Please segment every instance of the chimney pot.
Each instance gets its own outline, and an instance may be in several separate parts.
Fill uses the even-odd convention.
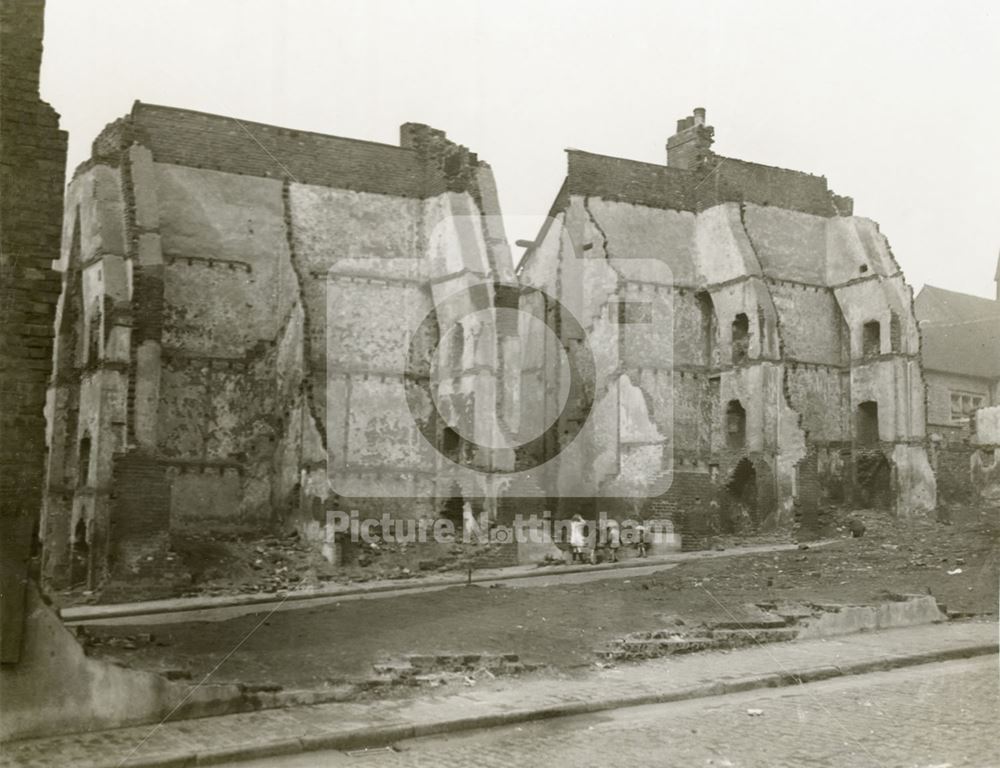
[[[676,133],[667,140],[667,166],[691,170],[701,167],[712,153],[710,148],[714,142],[714,129],[706,125],[706,110],[702,107],[693,108],[693,114],[678,121]]]

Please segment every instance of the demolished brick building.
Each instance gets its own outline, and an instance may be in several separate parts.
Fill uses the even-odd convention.
[[[634,422],[648,420],[655,431],[668,431],[672,449],[664,453],[672,478],[669,490],[644,505],[644,513],[670,518],[689,540],[710,533],[782,528],[815,524],[817,508],[844,502],[891,509],[901,516],[921,514],[935,508],[935,481],[925,450],[924,389],[911,290],[875,222],[854,216],[852,199],[833,195],[823,177],[720,156],[711,150],[715,135],[700,109],[679,122],[667,145],[667,163],[660,165],[568,150],[568,173],[546,225],[518,268],[520,279],[553,295],[584,318],[588,337],[600,337],[615,321],[613,300],[650,296],[657,286],[631,265],[642,259],[665,262],[672,276],[672,358],[650,345],[634,345],[599,386],[604,396],[625,403],[627,390],[639,388],[644,395],[620,423],[619,458],[646,440]],[[600,473],[592,470],[593,495],[600,497]]]
[[[151,573],[170,566],[164,559],[171,533],[190,527],[259,530],[274,524],[322,520],[327,496],[328,445],[338,479],[360,497],[421,498],[427,503],[407,505],[409,515],[429,514],[436,494],[425,473],[398,480],[409,456],[399,446],[416,441],[405,401],[401,317],[425,313],[470,272],[513,278],[510,255],[497,216],[496,194],[489,166],[433,128],[404,124],[399,147],[249,123],[213,115],[138,103],[129,115],[104,130],[67,189],[62,262],[63,278],[52,389],[43,568],[49,583],[97,582],[108,573]],[[471,229],[430,237],[442,220],[464,219]],[[370,432],[379,436],[355,450],[346,437]],[[351,407],[349,413],[327,412],[327,402]],[[367,307],[363,323],[352,308]],[[455,254],[468,263],[448,263]]]
[[[49,461],[43,526],[45,575],[54,585],[161,566],[171,533],[189,527],[317,526],[331,505],[391,510],[414,518],[456,513],[454,503],[506,495],[539,497],[560,516],[601,510],[670,519],[696,543],[702,533],[770,530],[815,523],[818,507],[845,501],[881,505],[906,516],[934,509],[935,483],[924,447],[924,391],[910,290],[875,223],[852,215],[850,199],[832,195],[824,178],[717,156],[701,110],[679,123],[664,166],[570,151],[568,175],[546,225],[514,273],[490,167],[434,129],[406,123],[398,147],[262,125],[137,102],[131,113],[103,131],[67,189],[61,267],[64,275],[50,400]],[[583,371],[582,337],[603,366],[603,342],[630,324],[629,301],[653,308],[639,322],[668,329],[658,343],[621,343],[614,366],[592,371],[588,386],[566,388],[559,382],[560,349]],[[521,308],[519,322],[465,323],[445,341],[443,330],[467,315],[500,308]],[[511,427],[555,415],[555,427],[523,445],[511,438]],[[438,341],[450,363],[435,392],[425,391]],[[405,333],[436,307],[439,314],[415,352]],[[472,434],[454,432],[438,417],[471,412]],[[524,315],[542,319],[559,339],[525,331]],[[633,485],[637,474],[656,479],[653,499]],[[501,410],[499,420],[479,419],[482,410]],[[479,470],[480,481],[458,471],[466,465]]]

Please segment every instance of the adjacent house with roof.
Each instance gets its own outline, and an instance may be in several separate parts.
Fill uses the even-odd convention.
[[[927,387],[927,419],[929,430],[949,440],[965,438],[970,428],[972,415],[977,409],[1000,404],[1000,299],[989,299],[926,285],[915,299],[914,306],[922,337],[922,357]]]

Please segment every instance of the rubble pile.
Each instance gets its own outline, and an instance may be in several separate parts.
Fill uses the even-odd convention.
[[[523,661],[515,653],[437,653],[433,654],[412,654],[399,658],[385,658],[372,665],[375,675],[363,681],[360,685],[365,688],[406,685],[435,687],[450,684],[473,685],[478,682],[516,675],[540,669],[542,665]]]
[[[596,657],[605,662],[630,661],[711,650],[726,650],[794,640],[800,637],[822,637],[893,626],[942,621],[951,616],[944,607],[929,596],[888,594],[886,603],[870,606],[804,602],[767,602],[748,604],[729,612],[727,620],[706,622],[687,627],[681,619],[673,619],[667,627],[651,631],[635,632],[613,640],[595,651]]]
[[[224,534],[214,533],[197,534],[191,533],[175,539],[175,547],[192,574],[191,584],[182,592],[182,596],[220,595],[240,593],[274,593],[319,583],[319,574],[324,573],[321,563],[326,563],[317,550],[294,534],[284,536],[250,537],[237,533]]]

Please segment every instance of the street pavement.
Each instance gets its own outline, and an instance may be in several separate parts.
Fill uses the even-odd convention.
[[[398,742],[387,749],[324,752],[240,763],[248,768],[286,768],[368,766],[381,768],[547,766],[602,767],[613,766],[711,766],[733,768],[800,766],[850,768],[1000,766],[1000,700],[995,657],[932,664],[782,688],[687,701],[619,709],[603,713]]]
[[[271,595],[265,594],[180,598],[123,604],[75,606],[61,610],[60,614],[66,624],[109,625],[154,625],[200,621],[221,621],[266,610],[285,611],[357,600],[389,598],[447,589],[465,583],[466,575],[450,572],[431,574],[417,578],[334,585],[314,590],[301,590]],[[688,561],[777,552],[796,549],[796,544],[771,544],[685,552],[673,552],[642,559],[630,558],[614,564],[559,566],[518,565],[505,568],[477,570],[473,575],[473,582],[483,587],[501,585],[511,588],[543,587],[555,584],[575,584],[607,579],[636,578],[673,567]],[[808,544],[813,549],[830,544],[831,539]]]
[[[594,713],[613,711],[622,707],[713,697],[716,705],[732,693],[799,684],[799,680],[817,680],[917,664],[927,664],[941,660],[987,655],[990,685],[996,686],[997,627],[993,622],[954,622],[815,640],[769,645],[726,652],[707,652],[597,670],[578,677],[534,675],[442,690],[412,698],[312,705],[9,743],[3,746],[0,768],[39,768],[43,766],[184,766],[308,752],[299,765],[320,765],[320,751],[398,743],[401,739],[502,725],[535,728],[537,719],[589,714],[591,724],[605,722]],[[923,729],[940,723],[960,734],[986,732],[983,723],[996,720],[995,695],[970,677],[962,685],[971,686],[973,707],[906,704],[865,707],[871,720],[880,711],[886,724],[913,721]],[[723,738],[762,731],[758,718],[746,714],[746,708],[763,708],[767,721],[792,722],[805,717],[829,732],[814,741],[825,749],[850,748],[849,729],[837,728],[837,720],[818,709],[796,709],[785,703],[771,708],[748,706],[742,710],[748,721],[714,720],[707,732]],[[624,731],[620,749],[657,755],[653,730]],[[560,735],[555,742],[589,755],[597,740],[553,730]],[[936,765],[932,762],[829,762],[814,765]],[[697,729],[698,714],[681,729],[667,723],[660,729],[674,734]],[[861,745],[876,750],[884,736],[866,736]],[[606,754],[602,761],[576,764],[618,765],[624,762]],[[475,760],[483,765],[518,764],[514,759],[502,761]],[[714,765],[687,760],[651,764]],[[531,759],[527,764],[540,765],[546,761]],[[430,757],[423,765],[438,765]],[[908,729],[901,733],[920,736]]]
[[[339,593],[306,599],[291,599],[274,603],[223,605],[218,607],[110,617],[99,619],[75,619],[66,621],[66,625],[83,624],[90,626],[158,626],[199,621],[224,621],[241,616],[265,611],[277,613],[302,609],[309,609],[361,600],[403,597],[455,588],[456,584],[450,582],[441,584],[415,584],[401,589]],[[613,579],[636,578],[676,567],[681,563],[664,561],[642,566],[632,565],[624,570],[600,570],[546,573],[535,576],[519,576],[512,578],[477,579],[474,583],[480,587],[503,586],[509,588],[533,588]]]

